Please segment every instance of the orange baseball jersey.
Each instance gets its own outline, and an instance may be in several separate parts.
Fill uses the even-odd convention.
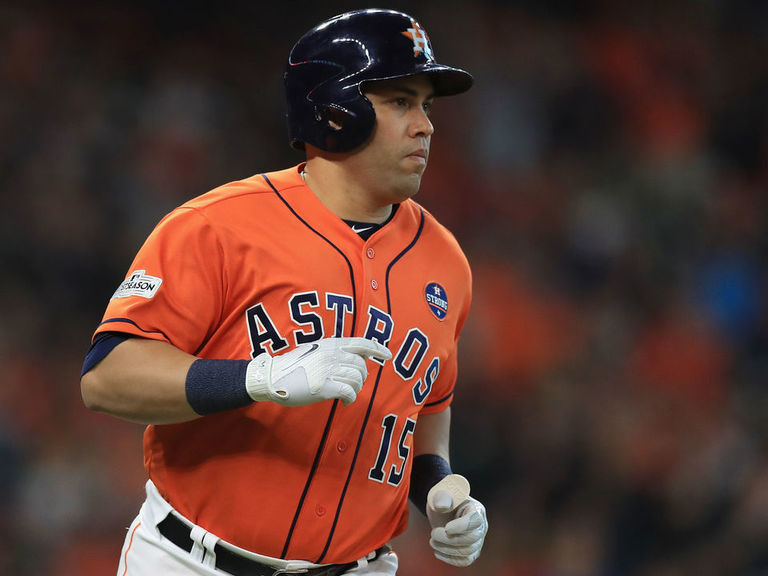
[[[469,264],[452,235],[411,199],[401,204],[390,221],[365,241],[319,201],[304,183],[298,167],[228,183],[177,208],[158,224],[136,256],[127,276],[110,301],[97,332],[116,331],[167,342],[201,358],[250,359],[265,351],[275,355],[323,337],[362,336],[379,341],[393,351],[393,359],[382,364],[368,361],[369,374],[356,401],[345,408],[340,401],[326,401],[298,408],[263,402],[177,424],[147,426],[144,439],[144,465],[162,495],[184,516],[234,545],[268,556],[340,564],[358,559],[402,532],[407,524],[412,441],[420,414],[442,411],[450,405],[457,373],[457,340],[470,306],[471,282]]]

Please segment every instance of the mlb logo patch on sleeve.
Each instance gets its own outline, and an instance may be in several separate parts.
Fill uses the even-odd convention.
[[[136,270],[125,280],[121,284],[110,299],[123,298],[133,296],[137,296],[149,299],[154,297],[156,293],[163,281],[161,278],[147,275],[145,270]]]

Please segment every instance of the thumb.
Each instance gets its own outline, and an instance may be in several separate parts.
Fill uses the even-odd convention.
[[[453,507],[453,499],[450,493],[444,490],[438,490],[433,495],[431,503],[433,509],[438,512],[450,512]]]
[[[356,400],[357,394],[353,388],[347,384],[339,383],[338,386],[338,391],[336,397],[340,399],[344,406],[348,406]]]

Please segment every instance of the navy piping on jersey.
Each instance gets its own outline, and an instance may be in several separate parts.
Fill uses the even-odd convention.
[[[265,174],[260,174],[278,197],[295,217],[314,233],[320,237],[342,256],[347,264],[349,270],[353,302],[356,301],[354,270],[349,260],[342,250],[339,248],[330,240],[314,228],[305,220],[300,216],[280,193]],[[356,319],[356,310],[353,308],[351,333],[354,334]]]
[[[363,422],[360,434],[355,449],[352,461],[336,511],[329,535],[323,551],[315,563],[319,564],[323,561],[330,547],[340,515],[341,510],[356,464],[363,438],[377,392],[380,379],[383,369],[383,365],[378,371],[375,383]]]
[[[363,438],[376,396],[381,375],[384,367],[380,366],[375,383],[360,433],[351,465],[336,511],[334,519],[328,539],[321,555],[315,562],[319,564],[322,562],[330,547],[340,515],[343,504],[355,467]],[[425,220],[423,210],[420,211],[420,223],[417,231],[413,239],[388,265],[385,277],[385,286],[387,297],[387,313],[391,315],[391,307],[389,283],[390,273],[394,265],[408,252],[414,247],[422,233]]]
[[[309,477],[302,492],[296,512],[291,524],[285,544],[280,557],[285,560],[295,527],[297,523],[313,478],[318,467],[321,456],[326,444],[330,429],[338,404],[339,400],[334,400],[328,417],[326,423],[317,452],[313,461]]]
[[[443,397],[435,401],[426,403],[424,406],[427,407],[435,406],[440,404],[446,401],[452,397],[454,393],[450,391],[450,393]]]
[[[127,318],[111,318],[100,323],[99,327],[106,324],[118,322],[131,324],[143,332],[149,334],[161,334],[167,341],[171,341],[170,340],[165,333],[159,330],[146,330],[142,328],[135,322]]]
[[[338,404],[338,400],[334,400],[311,468],[306,482],[298,503],[296,511],[287,535],[283,550],[280,557],[284,559],[287,555],[293,534],[305,502],[306,497],[315,474],[329,434],[331,424]],[[280,193],[265,174],[261,174],[261,176],[293,215],[310,230],[321,238],[342,256],[346,262],[349,270],[353,302],[357,301],[356,297],[354,271],[351,263],[343,251],[301,217]],[[356,323],[357,311],[353,307],[351,330],[350,334],[354,334]]]
[[[388,314],[391,314],[391,304],[389,286],[389,280],[391,271],[393,267],[416,243],[422,233],[425,221],[424,212],[420,208],[420,221],[418,229],[415,236],[410,244],[399,254],[395,257],[389,265],[386,272],[385,279]]]

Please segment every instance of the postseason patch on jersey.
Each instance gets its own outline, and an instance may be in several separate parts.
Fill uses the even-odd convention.
[[[137,296],[149,299],[155,296],[156,293],[163,281],[161,278],[147,275],[145,270],[136,270],[125,280],[121,284],[110,299],[123,298],[133,296]]]
[[[427,304],[432,312],[438,319],[443,320],[447,314],[448,306],[448,302],[446,292],[440,284],[434,282],[427,284],[425,290],[425,299]]]

